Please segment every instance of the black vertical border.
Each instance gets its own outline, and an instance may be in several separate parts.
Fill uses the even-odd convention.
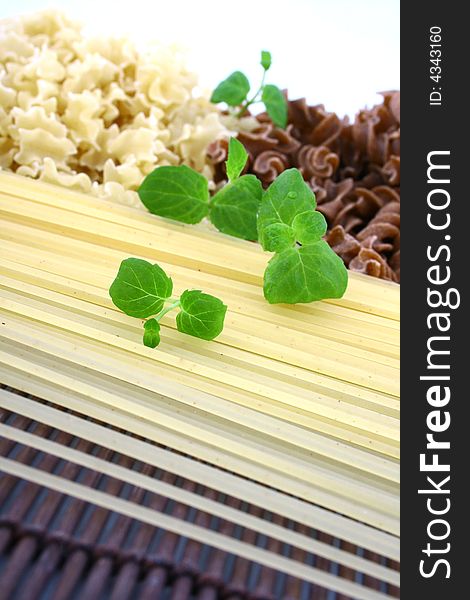
[[[401,420],[402,442],[401,548],[402,598],[406,600],[456,600],[470,597],[470,565],[468,561],[467,540],[470,536],[470,430],[469,412],[470,394],[466,381],[470,371],[470,316],[468,312],[468,280],[470,276],[470,109],[467,92],[469,88],[470,26],[464,14],[466,4],[461,2],[429,0],[425,2],[401,2],[401,197],[402,201],[401,252]],[[447,451],[451,466],[450,492],[451,508],[446,517],[451,527],[449,538],[443,542],[433,542],[436,548],[450,542],[449,554],[433,555],[449,559],[451,570],[450,579],[445,578],[446,569],[441,566],[432,578],[424,579],[419,572],[419,563],[425,556],[422,551],[428,541],[426,529],[432,517],[426,510],[426,497],[418,495],[417,490],[426,485],[426,475],[419,471],[419,454],[425,451],[427,427],[426,416],[430,408],[426,401],[426,391],[429,384],[419,380],[426,367],[428,329],[426,323],[427,314],[433,311],[427,307],[427,245],[440,245],[444,233],[431,231],[426,225],[428,184],[427,179],[427,153],[434,150],[450,150],[451,205],[450,248],[451,286],[460,289],[461,306],[451,311],[451,398],[448,408],[451,414],[451,428],[442,436],[451,441],[451,448]],[[437,85],[430,80],[429,30],[434,25],[442,28],[442,78]],[[429,96],[432,86],[442,87],[442,106],[429,106]]]

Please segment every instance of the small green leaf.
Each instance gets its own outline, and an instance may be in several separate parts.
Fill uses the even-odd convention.
[[[287,125],[287,102],[285,97],[279,88],[273,85],[265,85],[263,89],[262,100],[271,119],[276,126],[284,129]]]
[[[160,342],[160,324],[154,317],[144,323],[144,329],[143,342],[146,347],[154,348],[158,346]]]
[[[235,71],[217,86],[211,97],[211,102],[214,103],[224,102],[231,106],[238,106],[245,100],[250,88],[249,82],[246,76],[240,71]]]
[[[228,158],[226,162],[226,169],[227,175],[230,181],[237,179],[244,168],[248,159],[248,154],[240,141],[233,137],[231,137],[229,142],[228,151]]]
[[[271,65],[271,53],[265,50],[261,51],[261,59],[260,63],[264,70],[268,71]]]
[[[228,184],[215,194],[210,204],[210,218],[215,227],[224,233],[251,241],[257,240],[257,213],[263,193],[261,182],[253,175],[245,175]]]
[[[262,230],[260,241],[264,249],[270,252],[280,252],[285,249],[291,247],[295,244],[295,239],[294,230],[288,225],[284,223],[273,223]]]
[[[327,223],[325,217],[320,212],[311,210],[309,211],[297,214],[293,220],[292,227],[294,231],[295,239],[303,245],[317,242],[319,240],[325,235],[327,228]]]
[[[173,287],[172,281],[157,264],[152,264],[144,260],[135,258],[129,258],[122,261],[118,273],[109,290],[110,297],[115,305],[127,315],[140,318],[146,318],[156,314],[162,310],[165,301],[171,296]]]
[[[307,303],[327,298],[340,298],[346,290],[348,278],[347,271],[342,260],[338,257],[323,239],[316,243],[294,248],[289,248],[274,256],[269,262],[264,275],[264,295],[270,304],[279,303]]]
[[[215,297],[197,290],[185,290],[180,298],[181,310],[176,317],[176,322],[178,331],[206,340],[212,340],[220,334],[223,328],[227,307],[222,301]]]
[[[209,199],[208,182],[204,176],[185,165],[167,166],[158,167],[145,178],[138,191],[140,199],[150,212],[157,215],[190,224],[199,223],[208,213],[208,203]]]
[[[311,189],[304,181],[302,175],[298,169],[288,169],[281,173],[269,187],[264,194],[260,206],[258,216],[258,232],[260,242],[265,250],[263,229],[275,223],[283,223],[291,227],[295,217],[300,213],[311,211],[315,209],[316,204],[315,197]]]

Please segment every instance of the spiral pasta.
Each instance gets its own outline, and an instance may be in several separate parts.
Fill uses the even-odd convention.
[[[240,132],[239,138],[248,150],[249,156],[248,172],[256,174],[266,188],[282,170],[292,167],[298,168],[315,193],[318,209],[326,217],[329,227],[327,239],[349,268],[388,280],[399,281],[400,231],[400,92],[385,92],[382,103],[370,109],[360,111],[353,123],[325,110],[323,105],[309,106],[304,99],[289,101],[288,125],[285,131],[274,127],[266,114],[258,115],[259,127],[251,132]],[[227,154],[227,143],[218,141],[209,147],[209,154],[215,169],[215,178],[218,183],[225,178],[224,164]]]

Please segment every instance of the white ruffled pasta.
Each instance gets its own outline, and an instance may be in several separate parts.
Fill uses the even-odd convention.
[[[130,205],[141,206],[135,191],[144,177],[157,166],[186,164],[200,171],[210,180],[213,173],[207,159],[207,147],[213,140],[229,136],[230,132],[218,110],[206,97],[195,97],[197,77],[186,69],[183,55],[178,48],[157,46],[142,55],[129,40],[83,38],[79,26],[55,11],[46,11],[0,23],[0,168],[11,170],[26,176],[40,179]],[[248,119],[240,127],[253,128]]]

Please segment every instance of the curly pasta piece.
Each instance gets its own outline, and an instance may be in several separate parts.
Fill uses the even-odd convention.
[[[306,145],[301,147],[297,154],[297,160],[304,179],[308,180],[314,177],[321,179],[328,179],[332,178],[339,164],[339,156],[333,152],[326,146],[320,146],[316,147],[312,145]]]
[[[258,155],[254,161],[252,167],[253,171],[262,182],[263,184],[268,185],[284,170],[289,167],[289,162],[285,154],[272,150],[266,150]]]
[[[351,235],[346,233],[344,229],[341,225],[337,225],[327,233],[326,239],[335,252],[342,258],[346,265],[349,266],[351,260],[357,256],[361,248],[361,244]]]
[[[357,256],[349,263],[349,268],[354,271],[363,273],[372,276],[391,281],[398,281],[395,274],[385,259],[381,255],[371,248],[361,248]]]
[[[387,184],[391,186],[400,186],[400,156],[391,155],[387,161],[384,165],[382,169],[382,174]]]
[[[131,41],[124,39],[84,38],[79,25],[57,12],[49,10],[15,19],[8,19],[0,22],[0,167],[76,189],[88,190],[101,197],[141,207],[134,191],[145,176],[157,166],[184,163],[200,171],[210,180],[214,170],[207,156],[208,145],[216,139],[228,139],[234,130],[250,131],[253,127],[253,117],[232,123],[231,130],[224,123],[224,117],[206,96],[196,92],[197,77],[186,68],[184,52],[174,46],[157,46],[145,52],[138,51]]]
[[[249,154],[248,172],[256,174],[266,188],[283,169],[297,167],[315,193],[318,209],[326,218],[329,228],[329,241],[350,268],[390,280],[399,280],[400,134],[400,92],[384,92],[382,104],[360,111],[353,123],[325,110],[323,105],[309,106],[304,98],[288,102],[288,125],[286,130],[276,129],[265,112],[258,116],[258,128],[238,135]],[[216,184],[226,179],[224,163],[227,156],[227,142],[219,141],[210,146],[209,157],[214,167]]]
[[[335,252],[341,257],[349,269],[372,276],[396,282],[399,281],[399,272],[397,274],[388,263],[386,258],[372,247],[374,242],[374,238],[368,238],[365,242],[361,243],[351,235],[347,233],[341,225],[338,225],[327,233],[326,239]]]
[[[390,202],[380,209],[374,218],[368,224],[368,225],[357,234],[357,239],[362,242],[373,239],[372,247],[380,253],[393,253],[399,251],[400,245],[400,202]]]

